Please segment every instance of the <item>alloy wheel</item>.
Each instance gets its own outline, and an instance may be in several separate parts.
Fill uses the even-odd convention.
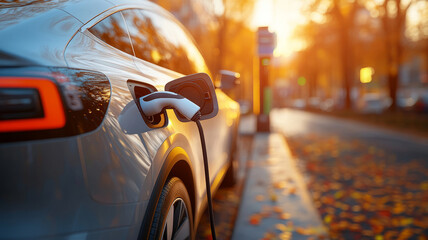
[[[163,227],[162,240],[183,240],[190,239],[190,224],[189,220],[188,211],[184,201],[180,198],[177,198],[170,207]]]

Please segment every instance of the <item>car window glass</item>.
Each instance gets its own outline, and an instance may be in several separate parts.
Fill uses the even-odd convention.
[[[116,48],[129,54],[133,55],[133,52],[125,22],[120,12],[117,12],[104,19],[88,30],[97,37],[105,42],[110,45]]]
[[[157,34],[157,30],[151,18],[147,17],[139,10],[126,10],[122,12],[122,13],[128,26],[129,31],[135,52],[135,56],[142,59],[167,68],[171,68],[170,60],[172,56],[167,42],[161,36]]]
[[[194,45],[192,41],[179,25],[173,21],[161,15],[144,10],[133,9],[131,10],[126,10],[122,12],[127,24],[136,56],[137,57],[161,66],[183,74],[190,74],[198,72],[208,72],[205,62],[199,51]]]

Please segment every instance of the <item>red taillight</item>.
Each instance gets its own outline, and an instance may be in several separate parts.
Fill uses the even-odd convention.
[[[0,77],[0,132],[10,132],[53,129],[61,128],[65,126],[66,120],[62,101],[56,85],[50,80],[41,78],[25,77]]]

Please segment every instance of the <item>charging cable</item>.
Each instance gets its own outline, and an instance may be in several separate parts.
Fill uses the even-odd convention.
[[[208,168],[207,153],[204,135],[203,129],[199,119],[194,121],[196,124],[198,128],[200,136],[202,148],[204,164],[206,184],[206,188],[208,201],[209,212],[211,229],[212,237],[213,240],[216,240],[216,235],[214,223],[214,217],[212,205],[212,200],[210,182],[209,172]]]
[[[209,173],[207,152],[204,134],[202,126],[200,122],[201,113],[200,112],[200,107],[191,101],[178,94],[171,92],[156,92],[152,93],[140,98],[140,105],[143,112],[146,116],[152,116],[160,113],[164,109],[168,108],[173,109],[178,112],[184,116],[189,120],[194,121],[198,127],[202,149],[204,166],[206,187],[211,229],[212,237],[213,240],[216,240],[216,235],[214,221],[214,217],[212,205],[211,187]]]

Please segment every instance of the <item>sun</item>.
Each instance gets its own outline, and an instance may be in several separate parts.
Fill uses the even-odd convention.
[[[251,26],[255,28],[262,26],[268,26],[270,30],[275,32],[277,36],[277,46],[274,53],[275,57],[287,57],[300,50],[304,48],[304,44],[301,40],[293,38],[293,33],[295,29],[306,21],[305,16],[300,12],[303,5],[303,1],[289,0],[258,0],[255,5]]]
[[[251,24],[253,27],[266,26],[272,27],[274,20],[273,11],[274,13],[273,5],[273,1],[271,0],[258,0],[255,5],[255,7],[252,19]]]

